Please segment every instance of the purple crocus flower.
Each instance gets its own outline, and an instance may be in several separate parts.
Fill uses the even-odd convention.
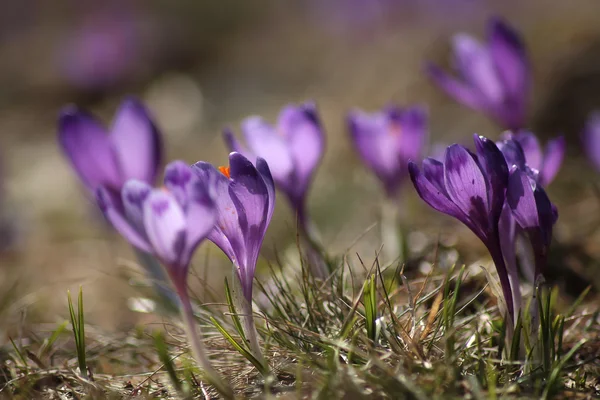
[[[104,214],[119,233],[138,249],[156,256],[164,265],[176,289],[180,295],[185,291],[189,264],[194,251],[201,241],[207,237],[214,227],[217,216],[216,209],[207,184],[199,179],[188,165],[181,161],[175,161],[166,166],[164,183],[166,190],[156,189],[141,180],[129,180],[123,187],[120,201],[108,187],[100,187],[97,191],[97,201]]]
[[[382,182],[388,197],[396,196],[400,187],[408,175],[408,161],[419,158],[427,136],[427,117],[425,111],[419,107],[412,107],[404,109],[396,107],[389,107],[382,111],[371,114],[367,114],[361,111],[354,111],[349,114],[348,123],[352,140],[356,149],[363,161],[375,174]]]
[[[597,170],[600,171],[600,112],[596,111],[591,114],[588,119],[582,135],[582,138],[584,146],[584,150],[589,159]]]
[[[219,170],[206,162],[198,162],[193,167],[196,175],[202,182],[214,182],[216,186],[217,223],[208,238],[220,248],[232,262],[242,296],[238,296],[234,285],[234,300],[237,306],[243,313],[239,316],[252,354],[266,367],[259,343],[252,310],[252,297],[253,281],[259,252],[274,210],[275,202],[275,191],[274,182],[266,161],[258,156],[254,166],[251,161],[240,153],[232,152],[229,157],[230,167],[220,167]]]
[[[524,271],[534,284],[545,268],[548,249],[551,241],[553,225],[558,217],[557,209],[550,201],[543,187],[544,177],[548,183],[554,176],[556,172],[544,174],[537,169],[530,166],[528,156],[532,155],[532,159],[537,167],[541,164],[537,146],[531,144],[537,142],[534,135],[526,132],[525,139],[518,141],[516,136],[506,135],[514,138],[502,141],[497,144],[503,153],[507,162],[511,169],[507,193],[506,206],[512,211],[503,218],[507,226],[515,223],[507,221],[512,218],[517,224],[512,230],[506,229],[502,230],[503,237],[503,249],[509,269],[516,269],[515,250],[516,237],[520,230],[528,236],[535,255],[533,271]],[[555,141],[555,145],[548,147],[559,148],[560,157],[550,157],[554,165],[559,164],[564,150],[564,141],[560,138]],[[542,167],[542,171],[555,171],[559,168],[553,165],[550,169]],[[528,146],[529,152],[525,151],[521,144],[523,142]]]
[[[252,302],[252,286],[258,255],[274,210],[275,202],[274,183],[267,163],[260,157],[256,159],[256,167],[244,156],[236,152],[232,152],[229,157],[230,167],[222,167],[218,170],[210,164],[205,162],[198,162],[192,167],[196,176],[203,182],[215,182],[217,218],[216,225],[207,238],[213,242],[225,253],[235,266],[244,296],[248,302]]]
[[[90,192],[94,193],[100,185],[114,193],[120,193],[123,186],[128,179],[136,179],[152,185],[156,178],[162,155],[161,138],[147,109],[137,100],[130,98],[122,102],[109,132],[95,117],[73,106],[68,106],[60,113],[58,133],[60,145],[77,173]]]
[[[526,106],[530,83],[530,69],[525,48],[518,34],[504,22],[497,18],[492,18],[487,27],[488,43],[484,45],[470,35],[462,34],[455,35],[453,39],[454,54],[459,75],[458,79],[452,77],[435,65],[428,65],[427,71],[431,78],[449,95],[459,102],[471,108],[486,114],[506,128],[515,130],[524,127],[526,116]]]
[[[474,154],[464,147],[456,144],[452,145],[447,148],[443,162],[428,158],[423,161],[422,170],[413,162],[409,162],[409,172],[414,185],[420,197],[434,209],[458,219],[474,232],[487,248],[495,264],[499,277],[509,316],[514,322],[513,292],[502,253],[498,226],[504,203],[508,179],[508,168],[503,155],[493,141],[481,136],[474,135],[477,154]]]
[[[275,182],[280,190],[284,192],[298,217],[299,225],[304,231],[308,230],[309,221],[306,209],[306,197],[314,173],[322,158],[325,145],[325,138],[314,103],[306,103],[298,106],[292,105],[285,106],[281,112],[276,126],[271,125],[260,117],[256,116],[245,119],[240,126],[247,148],[237,141],[230,129],[224,132],[225,140],[231,150],[243,154],[249,159],[253,161],[258,157],[263,158],[268,163]]]
[[[546,145],[545,151],[543,151],[538,139],[532,132],[526,131],[520,131],[516,133],[508,131],[502,135],[504,140],[512,139],[520,144],[528,167],[535,171],[538,175],[537,179],[542,186],[547,186],[555,177],[563,161],[565,152],[566,143],[564,137],[561,136],[549,141]]]
[[[207,182],[200,180],[188,165],[181,161],[174,161],[165,168],[164,189],[154,189],[145,182],[133,179],[126,182],[118,199],[114,191],[102,186],[97,189],[97,202],[106,217],[126,240],[141,251],[152,254],[162,262],[181,301],[181,313],[194,356],[211,384],[215,386],[225,398],[234,398],[231,388],[223,382],[208,358],[197,329],[187,288],[187,279],[192,256],[196,248],[213,230],[218,215],[213,197],[214,189]]]
[[[512,212],[513,217],[519,226],[528,236],[534,252],[535,260],[534,282],[536,282],[545,268],[547,261],[548,250],[551,242],[553,226],[558,217],[557,209],[550,201],[546,193],[538,181],[525,171],[517,166],[512,166],[510,173],[506,201]]]

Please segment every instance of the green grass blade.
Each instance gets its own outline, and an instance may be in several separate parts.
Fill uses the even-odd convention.
[[[83,314],[84,313],[83,306],[83,301],[82,288],[80,288],[78,302],[78,310],[77,315],[75,312],[70,292],[68,290],[68,304],[71,322],[73,330],[78,362],[81,377],[87,377],[87,370],[85,348],[85,338]]]
[[[228,306],[229,311],[231,315],[232,320],[237,331],[243,340],[243,343],[247,343],[247,340],[241,322],[237,313],[231,293],[227,278],[225,278],[225,289],[226,299]]]
[[[225,329],[214,317],[210,317],[211,321],[217,329],[230,344],[243,356],[249,361],[263,374],[267,373],[269,371],[262,364],[259,360],[254,357],[250,352],[233,338]]]
[[[376,341],[376,331],[377,309],[376,283],[375,276],[371,275],[367,280],[364,285],[363,300],[365,311],[366,328],[368,337],[373,341]]]
[[[168,352],[167,346],[162,332],[158,331],[153,334],[155,348],[156,348],[159,358],[165,369],[174,388],[180,393],[182,388],[180,379],[178,379],[173,361]]]
[[[47,355],[51,350],[55,343],[65,330],[68,324],[68,321],[63,321],[52,333],[47,339],[45,339],[38,353],[38,357],[41,358]]]

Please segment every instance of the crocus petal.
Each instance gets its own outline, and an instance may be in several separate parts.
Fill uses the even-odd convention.
[[[192,170],[192,168],[183,161],[178,160],[170,163],[165,167],[164,185],[177,200],[181,207],[186,211],[189,201],[189,194],[190,186],[194,177]]]
[[[227,147],[230,152],[237,152],[243,155],[249,159],[253,161],[256,156],[250,153],[236,138],[233,132],[229,129],[225,129],[223,132],[223,137]]]
[[[449,196],[453,203],[466,215],[486,232],[490,230],[489,221],[489,216],[491,209],[488,199],[488,188],[486,180],[479,165],[475,160],[474,155],[465,148],[456,144],[449,147],[446,152],[444,166],[444,182]],[[485,240],[485,232],[482,238]]]
[[[277,128],[286,137],[295,169],[295,175],[297,188],[297,192],[301,194],[305,193],[311,178],[316,168],[321,161],[325,145],[325,138],[317,113],[314,103],[308,103],[300,106],[295,106],[291,105],[284,108],[280,115]]]
[[[229,186],[230,180],[221,173],[211,164],[204,162],[198,162],[192,166],[193,171],[198,177],[200,182],[205,185],[209,185],[213,181],[216,212],[216,223],[208,238],[224,252],[233,263],[238,264],[238,259],[243,257],[245,250],[245,245],[239,223],[237,210],[229,194]]]
[[[540,171],[540,176],[541,184],[545,186],[552,182],[561,166],[564,158],[566,143],[564,138],[562,136],[548,142],[546,146],[546,151],[544,156],[543,165]]]
[[[246,298],[251,298],[252,281],[258,255],[268,223],[269,203],[268,190],[262,177],[250,161],[237,152],[230,155],[230,168],[232,181],[229,187],[229,192],[238,212],[240,225],[246,245],[246,260],[240,260],[241,274],[241,280]]]
[[[152,252],[151,246],[143,235],[133,226],[130,223],[124,215],[124,211],[119,205],[120,201],[111,192],[111,191],[103,187],[99,187],[96,191],[96,197],[99,207],[107,219],[120,234],[134,246],[139,249],[148,253]]]
[[[510,172],[507,191],[507,202],[511,209],[518,224],[525,230],[539,227],[539,221],[538,214],[534,192],[532,185],[536,184],[521,170],[513,167]]]
[[[598,171],[600,171],[600,112],[593,112],[588,119],[582,136],[584,149],[589,159]]]
[[[186,211],[186,217],[188,222],[187,229],[187,234],[186,249],[182,257],[182,262],[185,264],[190,262],[193,252],[200,242],[209,236],[213,229],[217,220],[217,209],[212,194],[213,188],[208,187],[198,179],[193,179],[188,191],[189,200]]]
[[[493,141],[481,136],[474,134],[474,140],[478,156],[478,160],[485,174],[489,185],[487,195],[490,208],[490,217],[494,225],[499,218],[505,199],[505,191],[507,186],[508,176],[508,167],[504,156]]]
[[[241,125],[243,135],[250,150],[258,157],[264,158],[269,165],[272,173],[277,180],[283,184],[285,184],[293,172],[294,167],[291,154],[283,136],[277,133],[274,128],[259,117],[251,117],[244,120]]]
[[[408,161],[415,160],[421,155],[421,152],[427,138],[428,129],[427,125],[428,121],[427,112],[424,108],[416,106],[407,108],[400,113],[394,113],[389,118],[393,120],[395,115],[401,127],[401,131],[397,141],[397,150],[400,155],[403,170],[406,171]]]
[[[144,204],[152,190],[152,187],[146,183],[138,180],[129,180],[123,187],[121,194],[124,211],[125,216],[133,227],[143,236],[145,236],[144,218],[143,214],[144,210]]]
[[[111,138],[118,161],[121,172],[125,177],[138,179],[150,183],[154,182],[161,160],[162,147],[160,136],[146,108],[139,102],[133,99],[127,99],[122,104],[117,112],[111,132]]]
[[[537,137],[533,133],[526,131],[521,131],[513,135],[514,140],[516,140],[521,146],[525,155],[526,162],[529,167],[534,169],[540,171],[542,167],[543,157],[542,150],[539,142]]]
[[[505,90],[518,105],[521,109],[523,107],[526,99],[527,90],[529,85],[529,66],[524,45],[517,33],[501,20],[497,18],[493,18],[488,25],[489,29],[488,35],[490,54],[499,77],[502,81]]]
[[[355,148],[367,166],[372,169],[377,176],[384,184],[388,192],[394,192],[397,186],[399,163],[397,140],[394,133],[389,131],[388,122],[386,116],[381,113],[371,115],[358,111],[350,113],[348,120],[350,130]]]
[[[267,163],[264,159],[258,158],[256,163],[256,167],[258,171],[262,177],[268,192],[268,197],[269,201],[268,206],[267,225],[269,225],[275,206],[275,189],[274,182]]]
[[[426,179],[432,184],[441,192],[447,197],[449,198],[448,194],[444,185],[444,169],[443,164],[439,161],[435,159],[431,158],[425,158],[422,163],[423,173]]]
[[[183,253],[184,255],[186,244],[186,219],[183,211],[174,197],[167,193],[161,190],[154,190],[148,197],[144,205],[144,223],[149,241],[152,245],[155,255],[169,268],[174,268],[178,271],[169,271],[179,276],[185,276],[183,269],[187,269],[188,265],[181,262]]]
[[[409,162],[408,168],[409,170],[409,174],[418,194],[425,202],[438,211],[456,218],[465,224],[479,236],[483,234],[473,223],[466,214],[461,211],[458,206],[451,201],[445,190],[441,190],[434,184],[428,180],[415,163]]]
[[[426,67],[426,71],[428,75],[436,84],[438,86],[457,101],[475,110],[486,110],[486,105],[479,93],[467,84],[460,81],[452,77],[435,65],[429,64]]]
[[[489,104],[493,104],[502,100],[504,96],[504,90],[497,76],[492,59],[487,48],[471,36],[464,34],[458,34],[453,37],[453,46],[459,68],[464,78],[470,83],[472,87],[480,92]]]
[[[525,155],[522,148],[518,142],[512,139],[509,139],[496,143],[497,146],[503,154],[507,164],[510,168],[514,165],[521,169],[526,169],[526,160]]]
[[[60,145],[65,153],[69,158],[75,169],[90,191],[94,192],[98,186],[107,186],[114,190],[120,190],[121,181],[116,159],[106,131],[98,121],[90,115],[70,105],[61,112],[58,131]]]

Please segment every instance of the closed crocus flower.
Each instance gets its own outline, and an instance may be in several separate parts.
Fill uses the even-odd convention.
[[[348,117],[348,123],[352,141],[363,162],[369,167],[382,183],[388,196],[393,197],[397,195],[400,187],[408,176],[408,160],[415,160],[420,157],[427,135],[427,117],[425,111],[419,107],[412,107],[404,109],[397,107],[389,107],[382,111],[370,114],[359,111],[351,112]]]
[[[60,145],[83,182],[92,193],[100,186],[119,194],[122,187],[130,179],[136,179],[152,185],[156,178],[161,161],[162,151],[160,135],[147,109],[137,100],[129,97],[121,105],[109,130],[90,114],[73,106],[68,106],[60,113],[58,133]]]
[[[563,136],[561,136],[549,141],[546,145],[544,151],[538,139],[532,132],[526,131],[520,131],[516,133],[508,131],[503,134],[503,137],[506,141],[511,139],[519,143],[523,151],[526,163],[528,167],[537,172],[539,183],[543,186],[547,186],[555,177],[559,170],[564,158],[566,144]]]
[[[452,145],[447,148],[443,162],[429,158],[424,160],[421,169],[413,162],[409,162],[409,172],[414,185],[420,197],[433,208],[459,220],[475,233],[488,249],[497,269],[509,317],[514,322],[513,292],[500,246],[499,222],[503,207],[508,180],[508,168],[503,155],[493,142],[483,137],[475,135],[476,155],[464,147],[456,144]]]
[[[431,78],[449,95],[459,102],[471,108],[486,114],[508,129],[519,129],[524,127],[526,116],[526,106],[530,83],[530,69],[524,46],[518,34],[510,27],[498,18],[492,18],[488,24],[487,29],[487,44],[481,43],[470,35],[462,34],[455,35],[453,39],[454,56],[459,77],[453,78],[435,65],[428,65],[427,71]]]
[[[264,159],[268,164],[277,187],[286,195],[298,217],[301,229],[308,230],[309,220],[306,209],[306,198],[309,187],[316,169],[321,161],[325,145],[325,137],[314,103],[306,103],[298,106],[292,105],[285,106],[280,114],[276,125],[271,125],[262,118],[257,116],[247,118],[242,122],[241,127],[242,134],[245,140],[245,146],[236,140],[232,132],[228,130],[224,131],[225,140],[231,150],[243,154],[253,162],[259,157]]]
[[[264,159],[258,157],[255,162],[256,166],[247,158],[240,153],[232,152],[229,157],[229,167],[216,168],[210,164],[203,162],[196,163],[193,167],[196,176],[205,183],[214,182],[216,186],[217,223],[208,238],[220,248],[232,262],[242,295],[235,294],[234,298],[242,312],[241,317],[245,335],[248,341],[252,353],[266,367],[259,344],[253,316],[252,305],[253,281],[260,250],[275,207],[275,186],[269,167]]]
[[[211,194],[214,190],[195,175],[190,167],[180,160],[169,164],[165,169],[164,189],[154,189],[145,182],[138,180],[129,180],[123,187],[119,200],[113,191],[102,186],[97,189],[97,201],[102,211],[118,232],[134,246],[142,251],[152,254],[162,262],[181,301],[181,312],[188,337],[195,357],[210,383],[214,385],[225,398],[233,398],[232,391],[221,379],[210,363],[198,332],[187,288],[187,280],[191,258],[196,248],[213,230],[217,216],[217,211]]]
[[[537,281],[545,268],[547,262],[548,250],[551,242],[553,226],[558,217],[557,209],[551,202],[546,193],[538,181],[517,166],[512,166],[510,173],[509,182],[507,192],[507,203],[512,211],[512,215],[519,226],[529,237],[535,257],[535,261],[534,282]]]
[[[600,172],[600,112],[596,111],[591,114],[588,119],[582,135],[584,150],[589,159],[596,169]]]

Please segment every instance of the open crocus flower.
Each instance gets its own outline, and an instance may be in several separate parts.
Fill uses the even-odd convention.
[[[80,178],[90,192],[94,193],[99,186],[110,192],[117,203],[121,202],[121,191],[125,183],[130,179],[135,179],[150,185],[154,184],[161,163],[162,151],[161,137],[147,109],[137,100],[131,98],[124,100],[117,112],[111,128],[107,129],[93,116],[74,106],[66,106],[60,114],[58,131],[59,143]],[[155,258],[143,251],[136,251],[137,255],[163,305],[170,309],[176,307],[177,299],[167,283],[167,277]]]
[[[100,186],[115,193],[120,193],[123,186],[128,179],[136,179],[149,184],[154,184],[161,161],[162,148],[160,135],[146,108],[135,99],[129,98],[122,103],[116,114],[112,127],[108,131],[96,118],[74,106],[68,106],[60,113],[58,133],[60,145],[83,182],[92,193]]]
[[[509,317],[514,322],[514,313],[513,294],[500,244],[499,222],[503,207],[508,180],[508,168],[503,155],[494,143],[486,138],[474,135],[477,154],[473,154],[465,147],[455,144],[447,148],[443,162],[428,158],[423,161],[422,170],[413,162],[409,162],[409,172],[414,185],[420,197],[434,209],[458,219],[474,232],[487,248],[495,264],[499,277]]]
[[[431,78],[449,95],[459,102],[471,108],[485,113],[503,126],[509,129],[519,129],[524,127],[526,115],[526,105],[530,82],[530,69],[523,43],[517,33],[505,23],[499,19],[493,17],[488,24],[488,43],[484,45],[471,36],[464,34],[455,35],[453,39],[454,54],[459,77],[458,79],[452,77],[434,65],[428,65],[427,71]]]
[[[584,146],[584,150],[589,159],[597,170],[600,171],[600,112],[596,111],[591,114],[588,119],[582,135],[582,138]]]
[[[232,152],[229,157],[229,167],[222,167],[218,170],[210,164],[203,162],[196,163],[193,167],[196,176],[205,183],[214,182],[216,186],[217,223],[208,238],[220,248],[232,262],[234,267],[234,275],[238,280],[243,296],[234,296],[243,313],[241,317],[246,337],[253,355],[264,364],[264,360],[260,348],[252,311],[252,300],[253,282],[258,256],[275,207],[275,189],[273,179],[266,161],[260,157],[256,158],[256,166],[247,158],[238,152]]]
[[[277,187],[286,195],[298,217],[300,228],[306,231],[309,227],[309,220],[306,209],[306,197],[314,173],[322,158],[325,145],[325,138],[314,103],[307,103],[298,106],[290,105],[284,107],[280,114],[276,127],[257,116],[249,117],[242,122],[241,129],[247,148],[238,142],[230,130],[224,131],[224,136],[230,150],[243,154],[253,162],[259,157],[264,159],[268,164]]]
[[[216,209],[207,185],[195,176],[190,166],[181,161],[176,161],[169,164],[165,170],[164,189],[154,189],[146,183],[138,180],[130,180],[123,187],[120,202],[107,188],[99,187],[97,197],[100,208],[116,230],[138,249],[155,255],[164,265],[178,293],[185,291],[189,264],[194,251],[201,241],[207,237],[214,227],[216,219]]]
[[[119,202],[115,193],[104,187],[97,188],[97,201],[104,214],[118,232],[134,246],[142,251],[152,254],[162,262],[181,301],[181,312],[188,337],[196,359],[209,381],[227,398],[233,398],[231,390],[221,379],[210,363],[197,329],[187,288],[187,279],[191,258],[195,250],[213,229],[217,215],[211,187],[196,176],[188,165],[181,161],[176,161],[169,164],[165,171],[164,189],[154,189],[145,182],[138,180],[129,180],[123,187]]]
[[[396,107],[390,107],[382,111],[370,114],[359,111],[351,112],[348,117],[348,123],[352,140],[356,149],[364,163],[369,167],[382,182],[388,197],[395,197],[401,185],[408,176],[408,160],[416,160],[421,154],[427,135],[427,117],[425,111],[419,107],[412,107],[404,109]]]
[[[519,143],[523,151],[527,166],[538,173],[538,181],[543,186],[547,186],[555,177],[561,165],[564,158],[566,144],[563,136],[551,140],[546,144],[545,151],[543,151],[538,139],[532,132],[526,131],[520,131],[516,133],[508,131],[502,135],[505,140],[511,139]]]

